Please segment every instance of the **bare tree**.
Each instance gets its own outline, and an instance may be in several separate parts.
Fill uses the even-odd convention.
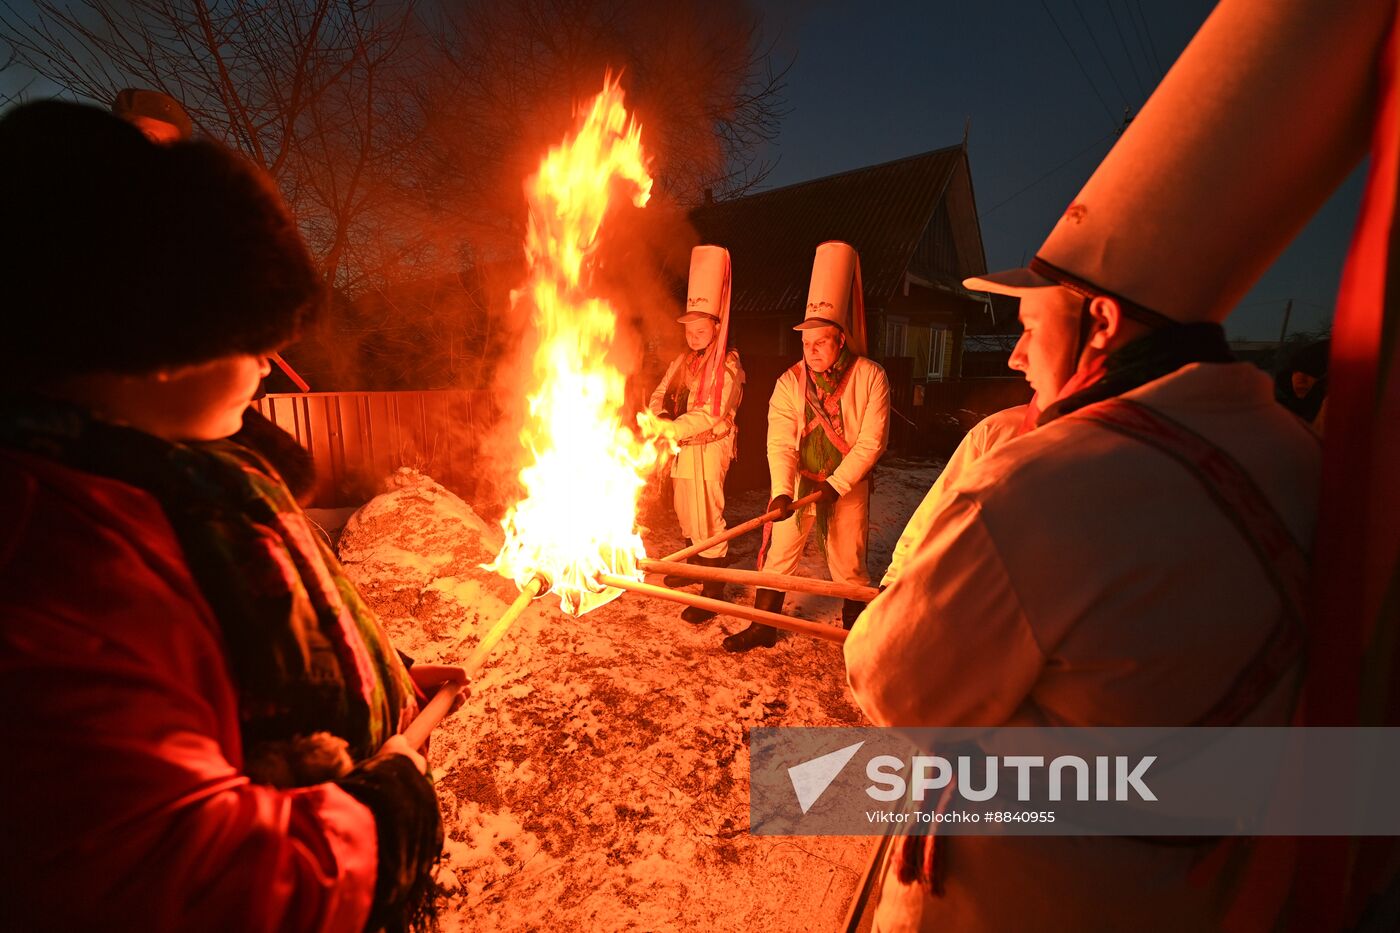
[[[405,126],[382,115],[400,111],[391,98],[400,89],[397,56],[415,22],[412,3],[369,0],[279,0],[260,4],[198,0],[129,0],[125,2],[37,0],[24,14],[7,2],[0,14],[0,35],[19,64],[79,97],[108,105],[122,87],[158,88],[183,103],[199,130],[243,152],[276,178],[321,262],[326,281],[342,289],[384,274],[385,257],[367,255],[356,235],[377,207],[376,174],[391,166]]]
[[[605,72],[621,73],[631,109],[640,117],[660,192],[685,206],[699,203],[708,190],[720,197],[735,195],[761,182],[770,167],[758,156],[761,145],[775,137],[782,116],[785,67],[774,67],[770,49],[763,44],[758,16],[741,0],[516,0],[510,3],[470,0],[445,12],[431,27],[443,64],[420,89],[418,97],[425,134],[415,175],[426,185],[453,195],[442,200],[478,253],[495,255],[497,242],[513,250],[521,235],[520,181],[532,171],[543,149],[556,142],[573,105],[600,91]]]
[[[762,42],[758,19],[745,0],[461,0],[454,4],[390,0],[39,0],[24,4],[0,0],[0,50],[9,47],[15,63],[78,97],[108,105],[123,86],[159,89],[183,103],[200,131],[241,151],[274,175],[338,297],[316,347],[304,350],[341,386],[441,384],[481,375],[501,337],[488,319],[510,286],[488,271],[519,260],[524,218],[521,184],[566,127],[572,105],[599,91],[605,71],[620,72],[655,162],[659,201],[669,203],[670,217],[635,235],[627,266],[668,264],[688,249],[681,210],[711,190],[723,198],[763,179],[762,144],[774,137],[783,112],[783,74]],[[495,284],[464,301],[449,284],[484,279]],[[655,282],[633,282],[626,287],[656,305]],[[445,369],[426,359],[438,345],[450,358]],[[656,249],[660,239],[686,249]]]

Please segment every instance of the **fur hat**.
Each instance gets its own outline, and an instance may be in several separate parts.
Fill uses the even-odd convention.
[[[5,339],[0,344],[0,368],[11,383],[92,371],[139,373],[197,363],[237,353],[268,353],[293,340],[320,301],[320,279],[289,213],[266,175],[226,149],[203,140],[158,147],[124,120],[94,107],[46,100],[17,107],[0,119],[0,289],[4,290]]]

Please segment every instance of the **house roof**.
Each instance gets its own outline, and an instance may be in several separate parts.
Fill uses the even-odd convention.
[[[912,256],[956,172],[967,165],[962,146],[954,146],[697,208],[689,215],[703,242],[725,246],[731,253],[734,271],[733,311],[753,316],[800,309],[805,303],[814,252],[818,244],[833,239],[849,242],[860,254],[863,285],[867,304],[877,306],[902,291]]]

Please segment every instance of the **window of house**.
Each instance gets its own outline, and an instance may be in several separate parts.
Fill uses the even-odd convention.
[[[887,358],[907,356],[908,323],[901,319],[887,318],[885,329],[885,342],[884,355]]]
[[[951,367],[952,345],[949,330],[936,328],[930,332],[929,360],[927,377],[933,379],[941,379],[948,377]]]

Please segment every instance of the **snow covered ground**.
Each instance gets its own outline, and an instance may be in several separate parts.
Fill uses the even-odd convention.
[[[536,601],[498,648],[464,708],[435,732],[431,755],[449,837],[439,880],[448,893],[441,912],[445,930],[827,931],[838,928],[876,843],[872,838],[774,838],[748,835],[748,727],[860,724],[863,720],[846,687],[839,645],[788,635],[773,649],[729,656],[718,645],[724,634],[747,623],[722,618],[698,627],[681,621],[677,604],[627,594],[580,619],[562,614],[552,597]],[[454,495],[421,474],[400,470],[390,489],[352,516],[338,542],[342,559],[403,651],[423,661],[459,662],[517,594],[513,584],[479,568],[499,546],[499,533]],[[882,465],[872,506],[871,571],[877,579],[905,522],[937,474],[936,466]],[[642,511],[648,553],[663,555],[683,544],[666,496],[652,495]],[[795,615],[839,625],[839,600],[803,596],[786,607]],[[755,491],[728,504],[731,522],[761,513],[767,496]],[[734,566],[752,568],[756,534],[733,547]],[[802,572],[825,578],[823,563],[810,546]],[[750,603],[753,594],[731,586],[728,598]]]

